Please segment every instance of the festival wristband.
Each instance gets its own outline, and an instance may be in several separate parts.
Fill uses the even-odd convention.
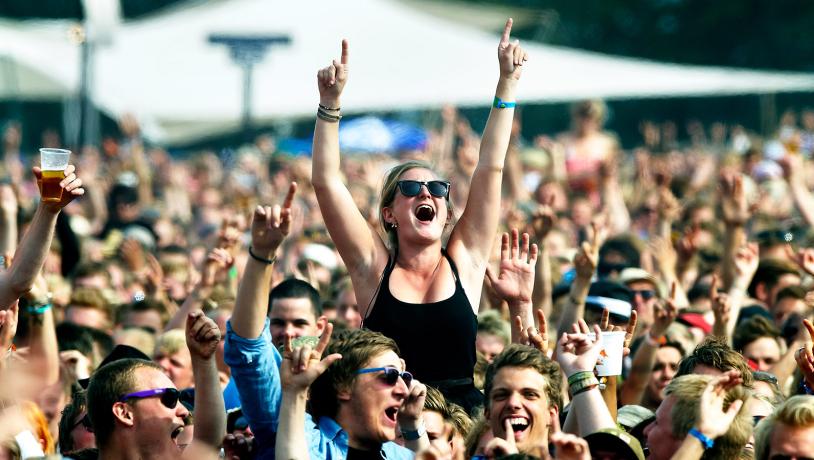
[[[52,308],[52,303],[47,303],[49,304],[41,305],[34,305],[30,306],[27,308],[27,312],[32,315],[41,315],[45,313],[47,311]]]
[[[510,102],[501,100],[498,96],[495,96],[493,103],[493,107],[496,108],[500,109],[509,108],[515,108],[516,106],[516,102]]]
[[[705,450],[713,447],[714,441],[703,434],[695,428],[691,428],[688,433],[700,441],[703,446]]]

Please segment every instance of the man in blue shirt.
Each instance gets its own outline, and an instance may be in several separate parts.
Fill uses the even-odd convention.
[[[292,184],[282,207],[258,207],[255,211],[251,229],[250,255],[239,287],[234,314],[227,324],[225,360],[232,370],[232,375],[239,392],[243,410],[255,435],[255,449],[258,459],[273,459],[275,438],[279,421],[282,394],[280,376],[281,355],[272,344],[272,339],[279,341],[305,335],[321,335],[326,323],[324,317],[318,315],[318,309],[308,307],[313,301],[301,302],[279,309],[289,324],[278,324],[281,338],[273,338],[270,329],[274,322],[278,299],[271,299],[271,322],[266,314],[275,252],[289,231],[291,206],[297,184]],[[342,427],[329,417],[320,417],[316,423],[308,421],[309,433],[314,425],[319,436],[309,437],[310,449],[316,458],[345,458],[355,427]],[[391,458],[412,458],[404,456],[405,450],[391,443],[384,443],[381,450]],[[372,373],[360,377],[377,377]],[[370,421],[361,421],[363,428]]]

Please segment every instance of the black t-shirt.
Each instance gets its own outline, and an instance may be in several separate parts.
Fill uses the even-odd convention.
[[[385,458],[381,451],[382,450],[361,450],[348,446],[347,460],[381,460]]]

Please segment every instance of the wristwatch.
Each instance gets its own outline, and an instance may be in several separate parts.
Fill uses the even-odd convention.
[[[426,434],[426,429],[422,418],[419,422],[418,426],[416,430],[411,430],[401,429],[402,435],[405,441],[413,441],[419,439]]]

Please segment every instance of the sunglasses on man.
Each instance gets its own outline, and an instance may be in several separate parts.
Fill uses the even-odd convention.
[[[160,397],[161,404],[170,409],[175,409],[178,403],[181,393],[176,388],[160,388],[156,389],[145,390],[127,394],[119,398],[119,402],[126,402],[132,399],[144,399],[154,397]]]
[[[397,382],[400,376],[409,389],[413,377],[412,374],[406,371],[402,372],[393,367],[379,367],[377,368],[365,368],[357,370],[355,374],[361,374],[381,372],[383,373],[379,378],[389,386],[394,386]]]
[[[450,182],[439,180],[427,181],[405,180],[401,180],[397,182],[397,184],[400,191],[405,197],[416,197],[420,192],[422,186],[425,186],[431,195],[438,198],[448,198],[450,186]]]
[[[637,294],[641,296],[643,300],[649,300],[655,297],[657,293],[653,290],[632,290],[633,296],[637,295]]]

